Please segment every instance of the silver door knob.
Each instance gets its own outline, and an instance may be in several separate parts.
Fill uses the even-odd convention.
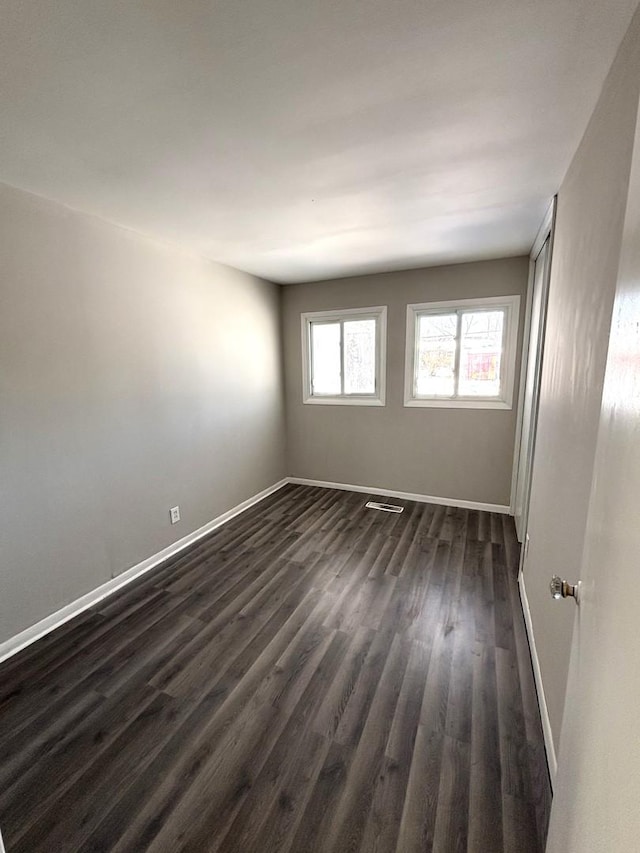
[[[578,603],[579,595],[579,584],[572,585],[555,574],[550,583],[550,591],[553,598],[557,600],[562,598],[573,597],[577,604]]]

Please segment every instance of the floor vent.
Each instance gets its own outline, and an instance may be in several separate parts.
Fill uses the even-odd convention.
[[[395,513],[400,513],[404,511],[402,506],[378,502],[372,501],[368,501],[365,506],[369,508],[381,511]]]

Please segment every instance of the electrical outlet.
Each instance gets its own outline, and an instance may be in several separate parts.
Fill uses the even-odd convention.
[[[169,512],[170,512],[170,518],[171,524],[177,524],[180,520],[180,511],[179,506],[174,506],[176,507],[171,508]]]

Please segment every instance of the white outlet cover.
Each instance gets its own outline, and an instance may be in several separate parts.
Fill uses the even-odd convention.
[[[180,521],[180,514],[179,505],[170,509],[170,518],[172,525]]]

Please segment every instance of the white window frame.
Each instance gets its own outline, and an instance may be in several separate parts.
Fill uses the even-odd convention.
[[[304,404],[330,405],[384,406],[386,398],[386,332],[387,306],[377,306],[376,307],[358,308],[306,313],[301,314],[303,383],[303,400]],[[331,323],[340,322],[342,327],[345,321],[355,319],[376,319],[376,360],[375,393],[368,394],[313,395],[311,383],[312,372],[311,329],[312,323]],[[342,343],[341,344],[341,367],[342,387],[344,387],[344,355]],[[343,332],[341,328],[341,342],[343,338]]]
[[[467,408],[484,409],[512,409],[516,362],[520,305],[520,296],[510,296],[479,298],[437,302],[408,304],[407,312],[405,370],[405,407],[411,407]],[[501,364],[501,397],[454,396],[416,396],[415,391],[415,370],[418,344],[417,327],[419,317],[427,314],[458,313],[458,325],[455,370],[456,388],[459,376],[459,363],[460,317],[466,310],[481,310],[505,309],[505,320],[503,332],[503,346]]]

